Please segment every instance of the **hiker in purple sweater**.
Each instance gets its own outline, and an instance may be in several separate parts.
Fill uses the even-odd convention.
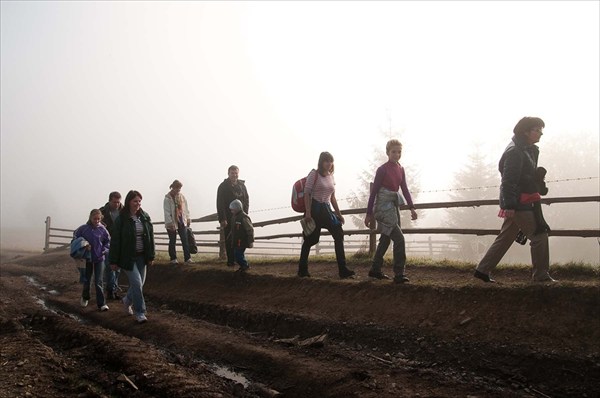
[[[98,209],[93,209],[90,213],[88,222],[77,229],[74,234],[74,238],[83,237],[89,244],[86,249],[91,251],[91,261],[86,261],[86,269],[82,295],[80,301],[81,307],[86,307],[90,299],[90,288],[92,273],[94,276],[94,282],[96,294],[96,303],[100,311],[107,311],[109,308],[106,303],[103,287],[103,279],[105,263],[105,255],[108,253],[110,244],[110,236],[106,228],[102,223],[102,212]]]

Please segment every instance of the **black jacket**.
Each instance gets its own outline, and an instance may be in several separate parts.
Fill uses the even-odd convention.
[[[244,213],[248,213],[249,207],[249,198],[247,190],[245,186],[245,181],[238,179],[238,183],[233,186],[228,178],[219,185],[217,193],[217,201],[216,201],[218,217],[218,222],[228,221],[231,217],[231,213],[229,209],[229,205],[233,200],[238,199],[242,202]]]
[[[134,221],[131,217],[120,215],[115,221],[111,235],[111,240],[109,254],[109,264],[116,264],[121,268],[132,271],[136,255],[136,234]],[[143,232],[144,256],[146,264],[155,259],[155,245],[153,233],[153,226],[149,215],[145,212],[141,210],[139,216],[143,226]]]
[[[254,238],[254,231],[253,226],[251,220],[248,215],[243,212],[238,212],[232,219],[231,241],[230,242],[233,248],[237,248],[244,249],[253,246]]]
[[[527,145],[525,137],[515,135],[510,143],[505,150],[499,162],[499,170],[501,174],[500,201],[500,208],[507,210],[533,210],[533,204],[520,204],[520,198],[521,193],[529,193],[538,192],[536,181],[536,172],[539,153],[539,148],[535,145]]]
[[[110,204],[107,202],[104,206],[99,209],[101,212],[103,216],[103,218],[102,222],[110,234],[111,232],[112,234],[112,228],[114,223],[111,217],[110,212]],[[120,203],[118,209],[119,213],[122,209],[123,205],[124,204]]]

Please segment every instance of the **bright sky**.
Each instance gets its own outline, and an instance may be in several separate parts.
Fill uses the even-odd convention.
[[[509,139],[515,123],[524,115],[540,116],[546,121],[545,137],[576,132],[599,136],[599,1],[471,2],[405,2],[100,2],[1,2],[1,220],[3,228],[31,225],[43,233],[45,216],[52,216],[56,227],[74,227],[86,221],[90,209],[105,204],[109,191],[137,189],[144,195],[143,206],[155,220],[163,220],[162,201],[173,178],[181,179],[194,218],[215,212],[215,193],[230,164],[237,164],[251,194],[251,210],[285,207],[280,211],[255,213],[254,221],[294,214],[288,207],[292,183],[315,166],[320,152],[328,149],[336,159],[337,196],[341,199],[357,188],[359,173],[366,168],[375,148],[383,150],[387,137],[381,131],[396,130],[405,144],[402,164],[422,171],[421,189],[448,189],[453,171],[460,168],[474,141],[481,141],[495,163]]]

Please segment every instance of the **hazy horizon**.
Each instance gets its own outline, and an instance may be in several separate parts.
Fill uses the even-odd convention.
[[[370,170],[375,151],[383,152],[386,140],[393,135],[405,144],[401,161],[409,173],[419,174],[419,201],[448,201],[454,178],[477,143],[493,168],[511,136],[512,129],[521,116],[538,116],[545,120],[540,162],[566,140],[583,140],[587,155],[596,156],[600,130],[599,3],[582,1],[486,2],[22,2],[1,1],[1,214],[2,246],[12,245],[9,231],[31,231],[31,241],[43,243],[44,217],[51,216],[56,227],[72,228],[84,223],[91,209],[103,205],[113,189],[125,195],[131,188],[143,192],[143,207],[157,221],[163,219],[162,201],[173,179],[180,179],[194,218],[214,213],[217,186],[227,175],[228,165],[237,164],[251,194],[251,215],[255,221],[295,215],[289,206],[292,183],[315,166],[320,151],[330,151],[335,157],[337,198],[347,198],[359,187],[361,173]],[[576,162],[569,158],[549,171],[549,180],[592,177],[596,180],[559,185],[550,195],[567,197],[572,187],[584,186],[588,195],[598,195],[598,163],[569,174]],[[431,212],[413,226],[431,226],[441,222],[444,216]],[[600,220],[588,219],[586,228],[600,228]]]

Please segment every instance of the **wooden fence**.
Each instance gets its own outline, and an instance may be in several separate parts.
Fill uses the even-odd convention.
[[[255,256],[281,256],[299,253],[302,239],[302,233],[268,234],[262,235],[258,233],[268,226],[297,222],[301,219],[302,215],[294,216],[257,222],[253,223],[255,230],[255,247],[247,254]],[[458,250],[457,242],[450,240],[441,240],[433,239],[429,236],[427,240],[411,240],[406,237],[407,254],[434,257],[439,253]],[[345,247],[348,251],[353,250],[374,253],[377,231],[369,229],[345,229],[344,234],[355,238],[345,240]],[[223,255],[223,238],[219,227],[212,229],[194,231],[200,254],[216,254]],[[499,233],[499,229],[431,228],[408,228],[403,230],[405,235],[474,235],[478,236],[495,235]],[[67,247],[72,238],[73,229],[51,227],[51,217],[46,217],[45,251],[59,247]],[[488,206],[497,206],[498,200],[473,200],[467,201],[422,203],[415,206],[418,210]],[[593,237],[600,238],[600,229],[572,229],[570,230],[552,230],[548,235],[559,237]],[[600,202],[600,196],[581,196],[575,197],[543,198],[541,204]],[[317,254],[333,253],[332,240],[323,239],[315,248]],[[218,221],[216,213],[204,217],[192,219],[192,226]],[[168,239],[167,232],[154,232],[157,247],[168,246]],[[366,213],[366,208],[342,210],[343,215],[357,215]],[[327,231],[323,231],[322,236],[330,235]],[[163,224],[162,220],[152,224]],[[401,209],[408,209],[405,205]]]

